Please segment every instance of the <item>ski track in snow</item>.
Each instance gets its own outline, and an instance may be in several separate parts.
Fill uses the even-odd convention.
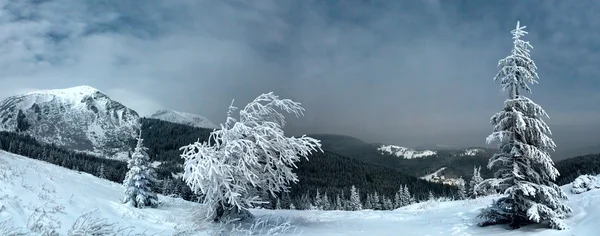
[[[214,225],[199,225],[193,211],[202,209],[202,205],[159,195],[159,199],[165,204],[156,209],[137,209],[120,203],[124,189],[120,184],[97,178],[91,175],[70,170],[61,167],[1,151],[0,156],[0,222],[8,219],[8,226],[21,227],[26,228],[28,220],[35,208],[47,204],[46,211],[63,205],[64,209],[50,215],[60,221],[59,235],[65,235],[73,222],[84,212],[98,208],[92,215],[95,218],[107,218],[108,222],[115,223],[122,227],[132,227],[134,233],[145,232],[149,235],[174,235],[179,229],[192,228],[194,233],[185,235],[209,235]],[[351,212],[343,211],[304,211],[251,209],[258,219],[287,219],[296,229],[282,235],[306,235],[310,236],[333,235],[355,236],[362,235],[390,235],[415,236],[440,235],[473,236],[477,235],[520,236],[589,236],[598,235],[600,216],[600,190],[598,189],[576,195],[570,194],[570,185],[562,187],[571,199],[569,204],[575,212],[566,220],[569,229],[562,231],[547,229],[545,225],[526,226],[518,230],[507,230],[506,226],[477,227],[476,217],[480,209],[489,205],[496,196],[491,196],[470,200],[446,202],[431,201],[414,204],[392,211],[377,211],[367,210]],[[0,225],[0,236],[5,228]]]

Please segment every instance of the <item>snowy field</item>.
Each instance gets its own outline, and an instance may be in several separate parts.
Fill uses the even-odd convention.
[[[441,201],[432,201],[412,205],[393,211],[361,211],[357,212],[325,211],[252,210],[261,224],[234,229],[230,227],[221,227],[197,222],[196,209],[202,209],[201,205],[167,197],[158,196],[163,203],[159,208],[136,209],[120,204],[124,189],[118,184],[64,168],[1,151],[0,156],[0,235],[9,235],[20,232],[37,235],[45,229],[55,228],[58,235],[78,235],[74,229],[81,229],[93,222],[99,223],[113,224],[114,235],[247,235],[251,231],[256,235],[266,234],[275,225],[285,222],[290,222],[287,226],[274,229],[273,233],[281,233],[282,229],[287,229],[283,235],[416,235],[420,236],[433,235],[542,235],[546,236],[561,235],[576,236],[599,235],[600,223],[600,190],[594,190],[577,195],[570,195],[570,186],[563,187],[571,199],[570,205],[575,212],[566,222],[571,229],[563,231],[550,230],[539,226],[530,226],[514,231],[506,230],[504,226],[477,227],[474,218],[481,208],[489,205],[494,197],[487,197],[474,200],[447,202]]]

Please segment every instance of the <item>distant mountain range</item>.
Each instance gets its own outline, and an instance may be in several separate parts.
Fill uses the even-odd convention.
[[[79,86],[69,88],[37,91],[11,96],[0,101],[0,130],[23,133],[45,143],[50,143],[73,150],[111,159],[124,160],[130,150],[130,140],[136,137],[141,125],[140,117],[137,112],[112,99],[100,91],[90,86]],[[182,112],[161,110],[150,116],[153,118],[196,127],[209,128],[218,127],[202,116]]]
[[[219,127],[206,118],[202,116],[194,114],[182,112],[171,110],[160,110],[148,117],[149,118],[157,119],[174,123],[182,124],[200,128],[204,128],[215,129]]]
[[[40,141],[110,159],[124,160],[131,149],[131,142],[142,125],[142,119],[137,112],[112,99],[97,89],[87,86],[77,86],[72,88],[38,91],[11,96],[0,101],[0,130],[16,132],[29,135]],[[331,134],[310,134],[310,136],[320,140],[325,150],[367,163],[383,166],[414,176],[422,177],[444,168],[443,173],[447,178],[454,178],[470,176],[474,166],[486,166],[489,159],[494,153],[494,149],[482,147],[460,148],[443,145],[426,145],[431,148],[409,148],[394,144],[368,143],[354,137]],[[169,110],[160,110],[147,118],[199,128],[214,129],[219,127],[201,115]],[[583,150],[578,154],[600,152],[600,146]],[[482,168],[482,176],[491,176],[486,168]],[[179,151],[174,149],[170,155]],[[163,135],[175,135],[167,133]]]

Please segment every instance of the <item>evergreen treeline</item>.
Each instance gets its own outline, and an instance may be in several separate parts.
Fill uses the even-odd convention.
[[[559,171],[560,175],[555,181],[558,185],[562,185],[570,183],[578,177],[578,176],[587,174],[592,175],[596,175],[600,174],[600,153],[598,154],[593,154],[582,156],[580,156],[562,160],[555,163],[555,168]]]
[[[352,185],[361,190],[360,195],[361,199],[366,199],[366,194],[377,192],[381,195],[392,199],[402,185],[408,186],[416,200],[422,200],[427,198],[430,191],[436,196],[454,197],[457,193],[457,188],[448,185],[444,185],[430,182],[405,174],[393,169],[366,163],[353,159],[345,157],[335,153],[326,151],[323,153],[318,153],[310,156],[308,161],[303,159],[297,164],[298,168],[294,171],[298,176],[299,182],[292,185],[291,193],[292,197],[300,197],[303,193],[310,192],[311,197],[315,195],[317,190],[322,194],[326,193],[333,196],[339,194],[343,191],[349,192]]]

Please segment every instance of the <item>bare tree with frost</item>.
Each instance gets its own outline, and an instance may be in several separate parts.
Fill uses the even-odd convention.
[[[125,195],[123,201],[124,203],[133,205],[134,207],[141,208],[148,206],[154,207],[158,206],[158,199],[156,194],[151,191],[151,186],[157,183],[156,175],[153,167],[150,162],[150,159],[146,151],[148,149],[143,146],[143,140],[140,132],[140,137],[137,138],[137,144],[131,158],[128,162],[128,168],[129,170],[126,174],[123,184],[125,188]]]
[[[499,152],[489,159],[488,169],[497,169],[493,179],[485,180],[475,188],[488,185],[498,189],[506,195],[497,200],[488,208],[483,210],[479,216],[484,220],[480,225],[503,224],[508,223],[514,229],[529,224],[547,222],[552,229],[566,229],[562,220],[572,210],[560,200],[567,200],[566,194],[556,185],[552,182],[559,174],[549,154],[556,146],[550,137],[551,131],[541,117],[549,117],[542,107],[523,95],[523,91],[531,93],[528,83],[537,83],[538,76],[536,65],[530,57],[530,43],[522,40],[521,37],[527,34],[524,27],[517,22],[516,29],[512,30],[514,46],[509,56],[499,61],[500,70],[493,80],[501,82],[501,91],[508,92],[509,97],[505,102],[502,110],[491,118],[491,122],[494,126],[494,132],[487,138],[487,142],[499,141]]]
[[[195,193],[201,193],[205,196],[204,201],[208,208],[207,217],[217,222],[221,221],[226,218],[251,218],[252,216],[247,209],[261,203],[262,199],[251,193],[253,189],[259,188],[268,191],[272,196],[281,191],[287,192],[289,183],[298,181],[296,174],[292,171],[296,163],[302,157],[306,158],[315,151],[322,151],[320,141],[307,136],[297,137],[286,137],[282,129],[285,124],[285,117],[280,111],[293,114],[298,117],[303,115],[304,109],[301,104],[288,99],[281,99],[271,92],[259,96],[239,111],[239,121],[233,117],[233,112],[238,108],[230,106],[225,124],[221,124],[221,129],[212,132],[208,142],[198,142],[182,147],[183,152],[182,157],[185,161],[183,178]]]

